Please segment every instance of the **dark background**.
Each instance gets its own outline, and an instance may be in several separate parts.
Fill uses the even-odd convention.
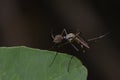
[[[66,28],[68,32],[74,32],[81,31],[86,38],[88,39],[93,37],[98,36],[107,32],[111,32],[112,33],[108,36],[94,43],[89,44],[91,48],[87,50],[87,52],[83,54],[81,54],[73,50],[71,52],[71,48],[67,48],[66,50],[60,50],[60,52],[67,52],[81,59],[84,65],[87,67],[88,71],[88,80],[120,80],[120,57],[120,52],[119,48],[120,40],[120,33],[119,29],[120,23],[119,24],[120,18],[120,3],[115,0],[108,1],[106,0],[50,0],[38,0],[1,0],[0,3],[0,46],[14,46],[23,45],[36,48],[44,49],[48,49],[53,46],[52,45],[52,39],[50,35],[51,28],[52,30],[55,35],[61,32],[63,28]]]

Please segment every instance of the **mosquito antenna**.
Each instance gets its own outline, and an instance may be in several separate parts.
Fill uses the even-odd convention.
[[[100,36],[89,39],[86,41],[94,41],[105,37],[109,34],[111,33],[109,32],[107,33],[106,33]]]

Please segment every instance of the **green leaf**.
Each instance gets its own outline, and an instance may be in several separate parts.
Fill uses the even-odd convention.
[[[73,58],[69,66],[69,72],[68,69],[68,64],[71,58],[71,55],[64,54],[59,52],[55,59],[52,65],[50,67],[50,65],[53,60],[56,53],[56,52],[44,50],[35,49],[22,46],[17,46],[19,47],[1,47],[0,50],[0,80],[87,80],[87,69],[82,65],[81,61],[74,57]]]

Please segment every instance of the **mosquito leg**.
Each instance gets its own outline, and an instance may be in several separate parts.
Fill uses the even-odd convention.
[[[70,65],[72,60],[74,56],[72,55],[68,63],[68,71],[67,69],[68,73],[70,69]]]
[[[53,33],[51,33],[51,36],[54,40],[54,36]]]
[[[76,46],[71,43],[70,43],[75,50],[78,51],[79,51],[79,50]]]
[[[51,30],[51,36],[54,40],[53,30]]]
[[[102,38],[108,35],[109,33],[109,32],[100,36],[89,39],[86,41],[94,41]]]
[[[52,65],[54,62],[58,54],[58,52],[56,52],[54,57],[50,65],[48,66],[52,66]],[[68,42],[62,45],[57,46],[57,48],[61,48],[60,47],[65,45],[69,43]],[[51,49],[55,47],[53,45],[53,47]],[[55,45],[56,47],[56,44]]]
[[[49,64],[50,68],[53,64],[58,54],[58,52],[56,52],[54,57],[50,65]]]
[[[64,28],[61,34],[62,36],[63,34],[64,32],[67,36],[67,32],[65,28]]]
[[[67,32],[65,28],[64,27],[64,31],[67,36]]]

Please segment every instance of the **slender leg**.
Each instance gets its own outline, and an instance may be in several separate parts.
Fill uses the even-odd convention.
[[[49,64],[50,68],[53,64],[58,54],[57,52],[56,52],[54,57],[50,65]]]
[[[71,43],[70,43],[75,50],[78,51],[79,51],[79,50],[76,46]]]
[[[57,52],[56,52],[54,57],[50,65],[48,66],[52,66],[52,65],[54,62],[58,54]],[[62,36],[63,34],[64,32],[67,36],[67,32],[65,28],[64,28],[61,34]],[[53,33],[51,31],[51,37],[54,39]],[[53,49],[56,45],[56,44],[51,48],[49,49]],[[59,47],[58,45],[58,48],[62,46],[61,44]],[[68,42],[64,44],[62,45],[64,45],[68,43]]]
[[[100,36],[89,39],[86,41],[94,41],[102,38],[108,35],[109,33],[109,32],[105,34]]]
[[[52,38],[54,39],[53,30],[52,28],[50,33]]]
[[[67,36],[67,32],[65,28],[64,28],[61,34],[62,35],[65,33]]]
[[[71,44],[71,45],[76,51],[80,51],[79,50],[75,45],[68,41],[68,42],[65,43],[58,46],[59,47],[63,46],[67,44]]]
[[[51,67],[55,60],[57,55],[59,54],[56,52],[54,57],[50,65],[48,66]],[[56,45],[55,43],[49,50],[53,49]],[[51,31],[51,37],[54,39],[53,33]]]
[[[56,52],[54,57],[50,65],[51,67],[54,62],[58,54],[57,52]],[[67,34],[66,28],[65,30],[64,28],[61,34],[62,36],[65,31],[66,36]],[[54,39],[53,33],[51,31],[51,37]],[[56,44],[51,48],[49,49],[53,49],[56,45]],[[59,47],[58,45],[58,48],[62,46],[61,44]],[[66,43],[65,42],[65,44],[66,44]]]
[[[51,36],[54,40],[54,36],[52,32],[51,31]]]
[[[68,64],[68,70],[67,71],[69,72],[71,62],[74,56],[71,56],[71,57]]]

